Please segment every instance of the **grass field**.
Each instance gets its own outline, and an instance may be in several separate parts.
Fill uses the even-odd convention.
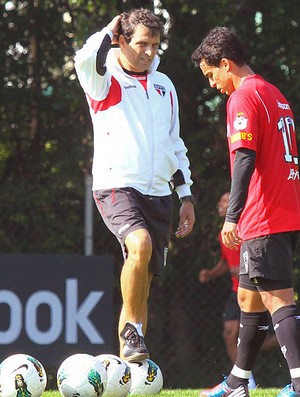
[[[199,395],[199,391],[201,390],[189,389],[180,389],[168,390],[164,389],[157,395],[149,395],[146,397],[198,397]],[[274,389],[270,388],[266,389],[260,388],[255,389],[257,390],[251,390],[250,393],[250,397],[274,397],[279,393],[280,389]],[[43,393],[42,397],[61,397],[60,393],[56,390],[52,391],[47,391]]]

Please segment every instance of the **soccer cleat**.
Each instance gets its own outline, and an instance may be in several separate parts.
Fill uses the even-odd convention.
[[[228,397],[226,396],[235,397],[249,397],[248,385],[240,385],[238,388],[234,389],[230,388],[227,384],[225,380],[224,381],[213,388],[211,389],[204,390],[200,393],[200,397]]]
[[[276,396],[279,397],[300,397],[300,393],[296,392],[295,391],[292,385],[293,384],[289,384],[284,387],[284,389]]]
[[[128,362],[144,360],[149,357],[149,352],[145,345],[143,336],[139,335],[136,329],[133,324],[127,322],[123,330],[120,335],[124,342],[123,350],[122,352],[125,360],[130,361]]]

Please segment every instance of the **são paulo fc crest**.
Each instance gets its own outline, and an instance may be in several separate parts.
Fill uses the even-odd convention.
[[[156,90],[159,94],[159,95],[163,97],[164,95],[165,97],[166,91],[165,87],[158,84],[154,84],[155,91]]]
[[[238,113],[235,120],[233,124],[235,129],[239,131],[244,130],[245,130],[247,126],[248,120],[246,117],[244,117],[242,113]]]

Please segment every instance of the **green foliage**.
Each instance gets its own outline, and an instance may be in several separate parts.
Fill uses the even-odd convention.
[[[91,130],[85,109],[81,107],[82,94],[75,76],[72,59],[74,53],[72,35],[63,19],[66,8],[63,2],[23,2],[2,2],[2,26],[7,33],[2,37],[1,58],[5,60],[3,67],[3,82],[1,86],[1,97],[6,99],[1,104],[1,146],[0,169],[1,191],[0,200],[2,225],[0,242],[1,252],[62,252],[80,252],[83,245],[81,236],[75,226],[82,224],[82,189],[83,171],[89,164]],[[69,153],[66,149],[72,148]]]

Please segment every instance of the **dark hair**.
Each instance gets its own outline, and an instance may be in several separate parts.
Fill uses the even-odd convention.
[[[192,62],[198,67],[201,60],[205,60],[208,65],[213,66],[219,66],[222,58],[227,58],[233,61],[239,66],[241,66],[247,63],[245,56],[243,47],[238,37],[234,31],[229,29],[225,27],[215,27],[206,36],[198,47],[193,53],[191,57]]]
[[[129,43],[138,25],[142,25],[148,28],[152,37],[159,33],[162,37],[163,29],[163,25],[160,19],[154,13],[147,9],[142,8],[133,10],[128,13],[125,12],[121,14],[121,25],[118,33],[123,35],[127,43]]]

